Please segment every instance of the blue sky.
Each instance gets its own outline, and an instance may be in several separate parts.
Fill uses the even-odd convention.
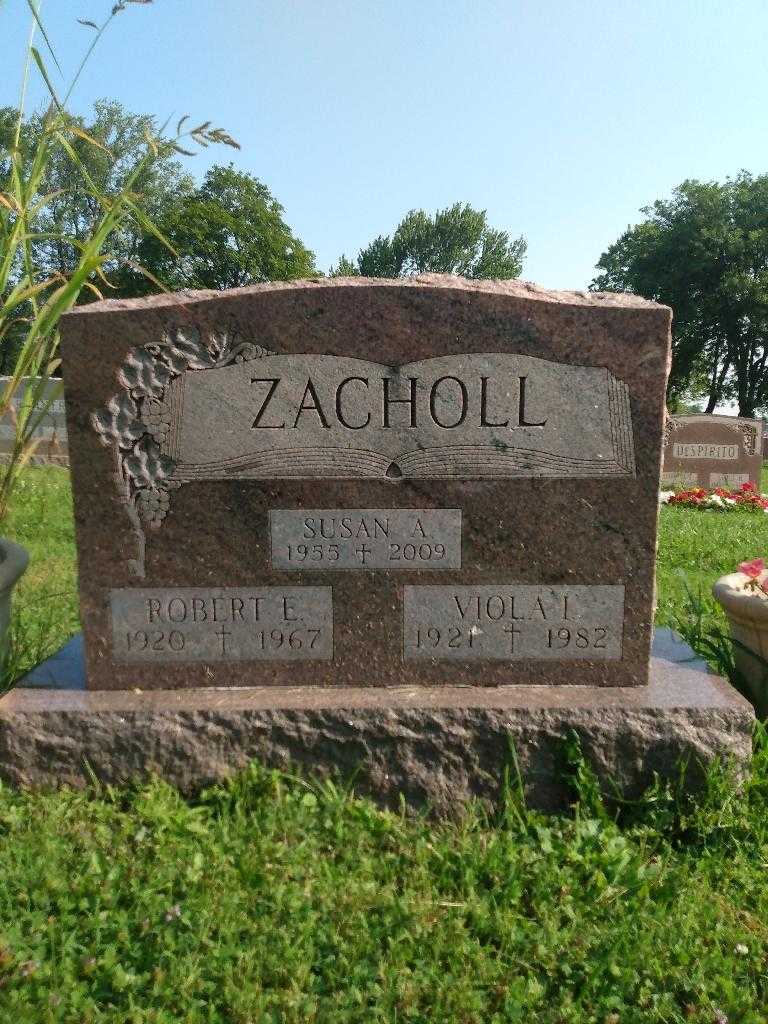
[[[73,105],[82,112],[97,97],[117,98],[130,109],[165,117],[185,113],[223,125],[242,143],[234,163],[261,178],[285,207],[287,220],[326,270],[343,251],[352,256],[376,235],[390,233],[409,208],[434,210],[460,200],[487,210],[492,225],[527,237],[529,247],[523,277],[555,288],[586,287],[600,254],[649,203],[688,177],[720,180],[744,168],[758,174],[768,170],[768,4],[763,0],[507,0],[355,0],[157,0],[149,6],[131,6],[117,19],[80,84]],[[65,70],[73,68],[90,37],[76,17],[100,21],[111,5],[100,0],[45,0],[41,10]],[[0,103],[15,103],[29,16],[25,0],[0,0]],[[211,162],[229,161],[233,152],[217,148],[187,163],[200,176]]]

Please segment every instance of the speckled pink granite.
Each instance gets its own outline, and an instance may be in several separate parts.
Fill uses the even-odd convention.
[[[82,617],[86,643],[89,687],[99,689],[223,686],[336,686],[566,684],[627,687],[647,682],[652,618],[658,492],[671,311],[633,296],[548,291],[520,282],[476,282],[428,274],[405,281],[333,279],[254,286],[225,293],[201,292],[97,303],[73,311],[62,320],[62,339],[70,453],[74,483]],[[116,373],[129,348],[155,341],[163,330],[184,324],[238,331],[246,338],[282,353],[328,353],[366,358],[394,365],[442,353],[516,352],[567,364],[604,367],[629,386],[637,476],[612,479],[221,481],[187,483],[173,495],[171,515],[148,541],[146,587],[290,585],[334,586],[334,661],[254,664],[118,665],[110,657],[109,590],[138,585],[127,569],[133,542],[113,484],[114,463],[90,424],[90,415],[118,391]],[[448,583],[623,584],[626,588],[623,657],[620,662],[402,663],[401,585]],[[413,572],[283,573],[268,566],[267,514],[270,508],[315,508],[427,507],[463,509],[463,568],[453,573]]]

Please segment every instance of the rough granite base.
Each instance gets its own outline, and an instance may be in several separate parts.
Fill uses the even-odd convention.
[[[703,767],[717,757],[729,760],[742,772],[749,760],[754,716],[751,705],[724,680],[714,675],[668,629],[656,631],[649,686],[629,688],[550,686],[363,688],[336,690],[307,687],[151,691],[85,691],[81,638],[76,639],[34,671],[0,701],[0,777],[17,787],[84,786],[92,774],[104,782],[118,784],[157,774],[188,794],[231,774],[255,759],[280,769],[299,764],[317,773],[354,777],[356,790],[392,806],[403,796],[412,806],[430,806],[437,814],[455,814],[463,801],[475,797],[494,803],[514,744],[529,806],[552,810],[566,806],[571,795],[557,772],[564,739],[571,730],[579,735],[586,756],[609,793],[615,784],[628,797],[636,796],[658,775],[676,777],[681,760],[688,761],[687,783],[694,789],[701,780]]]

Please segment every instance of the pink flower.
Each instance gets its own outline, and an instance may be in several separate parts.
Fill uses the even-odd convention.
[[[747,561],[740,564],[738,568],[740,572],[754,580],[758,578],[765,569],[765,563],[763,558],[756,558],[751,561]]]

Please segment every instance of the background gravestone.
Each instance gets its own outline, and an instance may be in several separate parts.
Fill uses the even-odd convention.
[[[61,381],[50,379],[45,386],[43,400],[48,400],[52,392],[58,390],[59,396],[53,399],[40,423],[35,430],[33,436],[38,443],[34,454],[30,460],[31,464],[47,464],[68,465],[68,449],[66,429],[64,399],[61,393]],[[8,460],[13,450],[16,435],[15,418],[23,399],[21,388],[11,401],[12,409],[0,421],[0,464]],[[24,378],[23,387],[24,392],[40,378]],[[12,378],[0,376],[0,390],[4,389]]]
[[[340,686],[547,684],[640,685],[648,680],[660,463],[670,310],[634,296],[548,292],[520,282],[481,282],[427,275],[404,281],[333,279],[89,304],[64,317],[62,343],[89,687],[100,689],[251,685]]]
[[[666,484],[694,485],[708,488],[720,486],[737,487],[748,482],[760,488],[762,464],[762,420],[702,414],[669,417],[665,433],[662,481]]]

